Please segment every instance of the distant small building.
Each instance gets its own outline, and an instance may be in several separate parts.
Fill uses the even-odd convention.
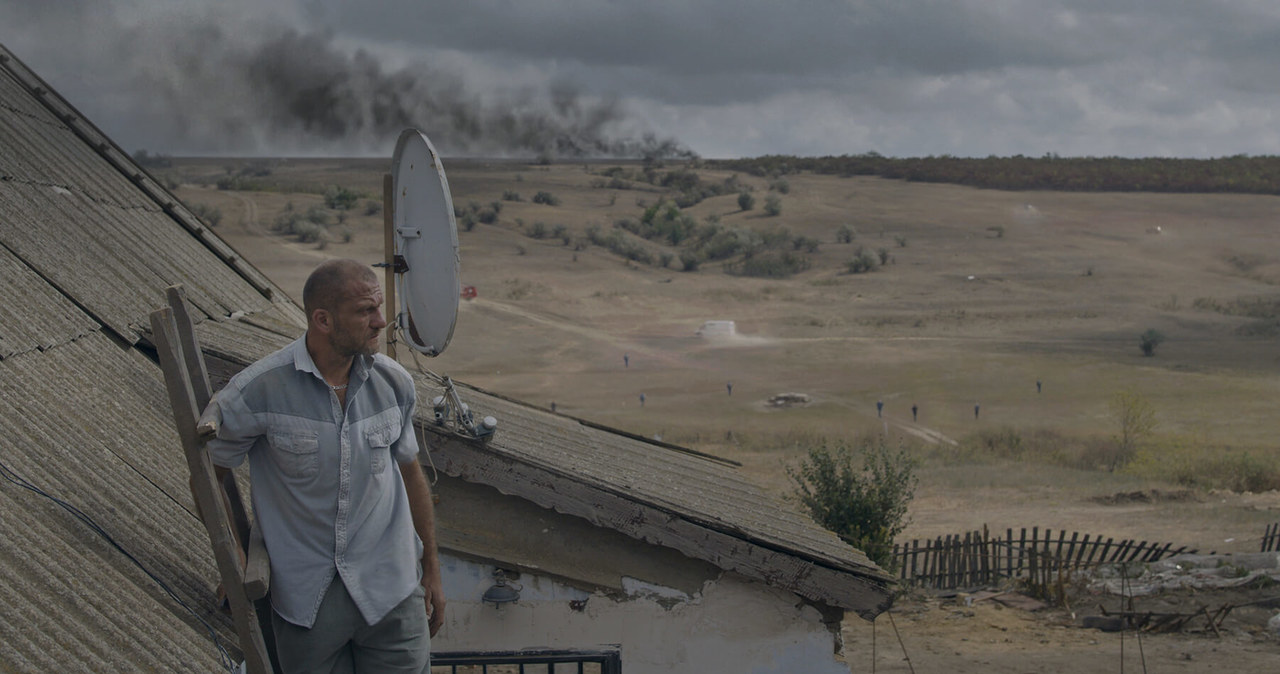
[[[734,320],[707,320],[699,329],[696,334],[701,337],[727,337],[736,335],[736,325]]]

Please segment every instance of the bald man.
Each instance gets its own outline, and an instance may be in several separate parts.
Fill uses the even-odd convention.
[[[382,314],[383,294],[373,270],[352,260],[330,260],[317,267],[306,281],[302,298],[309,323],[304,337],[239,372],[213,400],[221,417],[217,438],[207,444],[212,460],[222,473],[249,458],[254,510],[271,559],[271,601],[278,659],[284,672],[429,672],[430,639],[443,623],[444,597],[435,546],[432,495],[417,459],[419,450],[412,422],[417,399],[412,379],[402,366],[377,351],[385,321]]]

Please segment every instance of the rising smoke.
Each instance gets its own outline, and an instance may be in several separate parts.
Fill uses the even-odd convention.
[[[79,48],[95,73],[84,95],[111,102],[104,106],[131,119],[121,141],[164,153],[234,155],[383,155],[403,128],[413,126],[425,131],[444,155],[461,156],[582,158],[587,157],[691,157],[694,153],[677,141],[641,131],[618,100],[583,95],[565,83],[518,91],[478,90],[464,72],[447,70],[424,63],[390,67],[370,50],[343,47],[331,31],[229,18],[230,10],[221,15],[168,12],[125,21],[109,14],[43,17],[44,29],[66,38],[69,26],[82,33]],[[93,117],[95,101],[73,101]]]

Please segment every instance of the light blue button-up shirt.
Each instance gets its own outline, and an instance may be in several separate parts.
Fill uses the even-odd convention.
[[[231,468],[249,457],[254,511],[270,557],[272,606],[286,621],[311,628],[326,589],[337,572],[368,624],[375,624],[413,591],[420,581],[423,546],[415,530],[398,462],[416,461],[419,450],[412,423],[416,397],[412,380],[406,369],[380,353],[372,357],[357,356],[350,375],[345,411],[315,366],[302,338],[238,373],[212,400],[221,416],[217,437],[207,444],[214,465]]]

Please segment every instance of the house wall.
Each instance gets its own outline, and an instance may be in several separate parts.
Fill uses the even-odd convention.
[[[693,672],[848,674],[849,669],[835,653],[840,649],[838,631],[829,629],[819,611],[798,596],[683,555],[502,494],[491,488],[441,476],[435,487],[437,524],[447,605],[445,625],[432,643],[436,651],[503,651],[529,648],[592,649],[619,644],[625,673]],[[493,570],[499,567],[517,576],[510,581],[520,587],[520,601],[498,607],[480,602],[483,594],[494,582]]]
[[[838,638],[826,627],[818,610],[799,601],[797,596],[727,572],[692,595],[637,579],[626,579],[628,590],[622,592],[588,591],[538,574],[523,572],[512,583],[520,587],[520,601],[499,606],[481,603],[480,598],[493,583],[494,565],[461,559],[445,553],[441,558],[448,603],[445,624],[433,641],[433,650],[446,651],[597,648],[620,644],[623,670],[629,674],[652,674],[672,672],[721,672],[767,674],[848,674],[849,668],[836,653]]]

